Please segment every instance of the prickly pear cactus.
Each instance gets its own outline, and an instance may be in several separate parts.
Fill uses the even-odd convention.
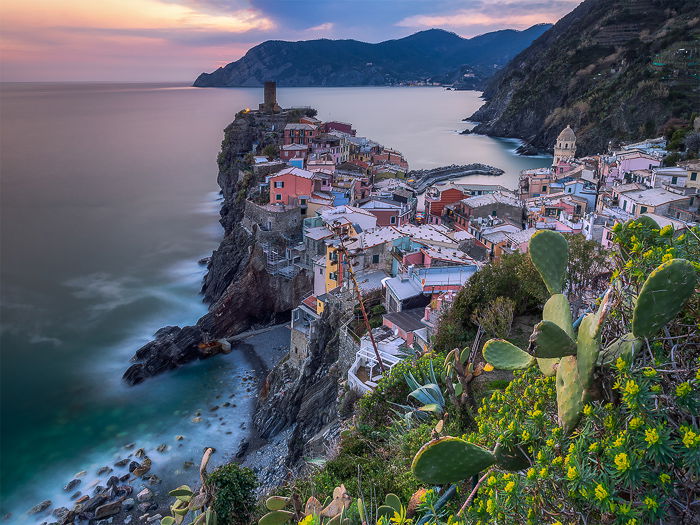
[[[697,279],[695,271],[691,263],[684,259],[674,259],[662,264],[649,275],[637,299],[632,322],[632,331],[637,338],[653,337],[661,328],[679,313],[687,299],[693,294]]]
[[[560,360],[557,370],[556,381],[556,385],[558,412],[558,416],[560,423],[563,428],[565,433],[569,433],[576,425],[580,417],[583,406],[582,397],[583,391],[578,373],[577,360],[576,356],[566,356]]]
[[[565,280],[568,260],[568,244],[565,238],[560,234],[556,232],[548,230],[540,230],[531,237],[529,244],[529,251],[531,259],[541,276],[548,290],[552,294],[561,294]]]
[[[486,342],[482,350],[482,353],[485,360],[496,368],[506,370],[512,370],[528,368],[534,363],[534,357],[507,341],[500,339],[493,339]]]
[[[600,352],[598,360],[598,366],[609,365],[616,362],[618,358],[622,358],[627,362],[631,362],[636,353],[642,345],[642,340],[635,337],[633,333],[628,333],[614,341],[610,345]]]
[[[544,320],[535,326],[529,341],[534,344],[535,351],[536,358],[554,358],[558,359],[568,355],[575,355],[577,350],[576,344],[567,333],[552,321]]]
[[[577,342],[577,352],[576,356],[578,375],[581,388],[584,392],[589,390],[592,384],[594,371],[597,364],[600,348],[600,342],[599,338],[600,334],[599,319],[598,314],[587,314],[582,321],[578,331]]]
[[[491,466],[496,462],[496,458],[490,451],[456,437],[444,437],[427,443],[419,450],[414,458],[412,465],[413,474],[422,481],[428,483],[442,484],[454,482],[470,477]]]

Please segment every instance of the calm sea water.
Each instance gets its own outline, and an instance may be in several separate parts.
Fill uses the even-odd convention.
[[[18,524],[27,509],[47,497],[60,505],[68,502],[62,487],[76,471],[89,470],[82,487],[97,480],[96,469],[126,455],[122,447],[131,441],[150,450],[159,475],[181,469],[182,461],[198,459],[204,446],[216,446],[219,462],[236,449],[252,402],[241,379],[249,366],[233,354],[188,366],[129,389],[119,381],[129,356],[162,325],[192,323],[206,310],[197,296],[204,270],[195,262],[216,247],[220,236],[215,161],[225,127],[241,107],[255,107],[262,95],[259,89],[197,89],[175,84],[94,84],[5,84],[0,91],[0,152],[2,221],[0,349],[2,418],[0,512],[12,511]],[[512,154],[517,142],[456,134],[467,126],[460,120],[482,104],[476,92],[456,92],[430,88],[292,88],[278,90],[280,105],[309,105],[319,109],[319,118],[351,121],[359,133],[401,150],[415,169],[454,163],[484,162],[506,170],[502,178],[474,177],[469,181],[500,183],[514,188],[519,170],[548,164],[548,158],[519,158]],[[239,406],[198,423],[191,422],[196,413],[230,398]],[[162,442],[170,447],[164,455],[151,450]],[[280,342],[260,337],[259,349]]]

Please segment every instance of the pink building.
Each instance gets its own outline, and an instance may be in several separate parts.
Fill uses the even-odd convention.
[[[330,121],[325,123],[321,126],[323,131],[326,133],[333,131],[338,131],[352,136],[356,136],[356,130],[352,128],[352,124],[342,122],[334,121]]]
[[[280,157],[283,161],[287,162],[293,159],[300,159],[305,160],[307,156],[308,152],[308,146],[303,144],[286,144],[281,147],[280,152]]]
[[[314,173],[295,167],[289,167],[269,177],[270,191],[270,204],[300,205],[305,206],[314,192],[321,191],[322,185],[322,181],[316,177]]]

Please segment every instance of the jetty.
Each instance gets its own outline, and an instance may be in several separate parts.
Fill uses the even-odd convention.
[[[482,175],[499,176],[505,172],[498,168],[492,166],[479,163],[473,163],[466,165],[451,165],[425,170],[411,170],[406,177],[413,188],[418,194],[422,193],[430,186],[438,182],[459,178],[472,175]]]

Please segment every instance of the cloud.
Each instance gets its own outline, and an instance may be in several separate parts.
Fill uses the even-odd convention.
[[[578,4],[579,0],[533,2],[518,0],[505,0],[497,2],[480,2],[469,8],[446,12],[426,14],[419,14],[406,17],[397,22],[396,26],[417,29],[433,28],[437,27],[457,30],[465,36],[472,36],[480,31],[486,31],[498,28],[506,28],[523,29],[539,23],[554,23]]]
[[[331,22],[327,22],[309,28],[306,30],[311,31],[330,31],[334,29],[335,25],[335,24]]]

